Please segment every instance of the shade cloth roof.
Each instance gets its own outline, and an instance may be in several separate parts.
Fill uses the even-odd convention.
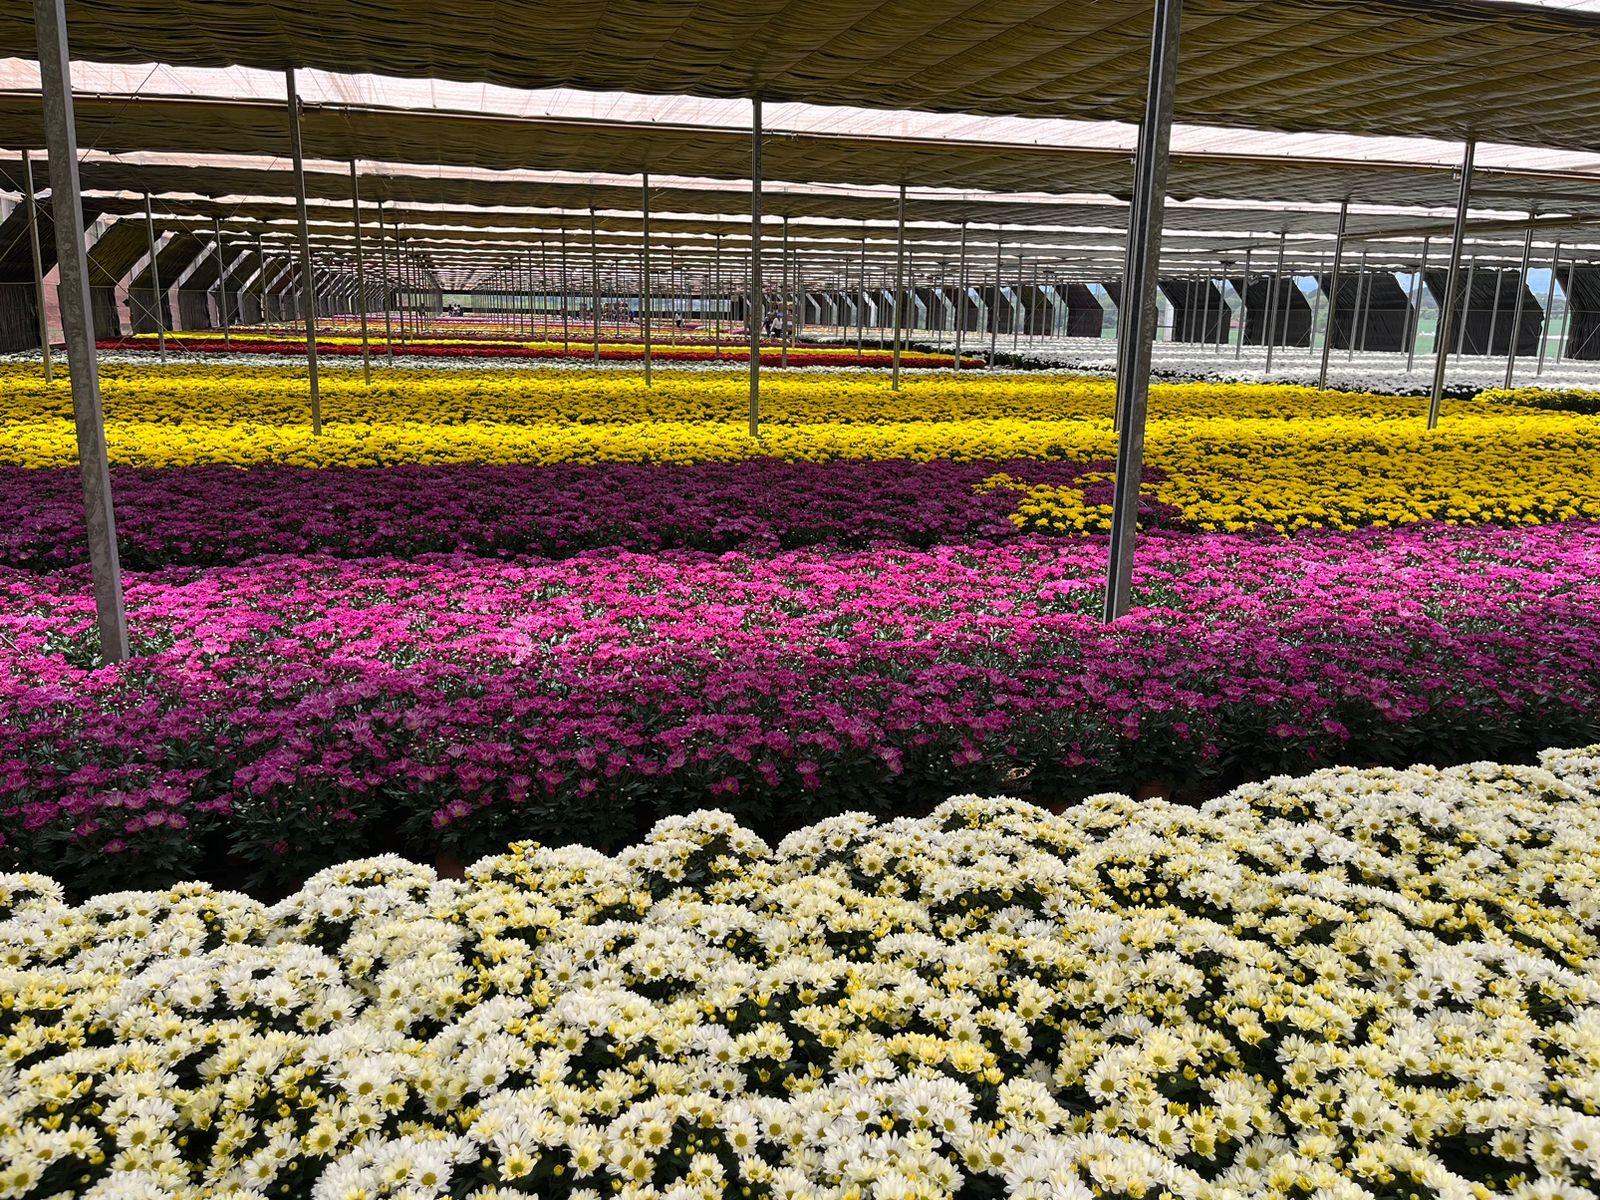
[[[745,180],[750,176],[750,138],[742,131],[702,126],[365,107],[305,105],[302,126],[306,156],[328,160],[379,159],[395,163],[635,175],[647,169],[656,176]],[[1131,186],[1131,156],[1119,149],[784,131],[764,138],[764,173],[769,179],[865,186],[887,185],[1125,195]],[[1335,202],[1348,196],[1365,202],[1449,207],[1455,202],[1457,170],[1437,164],[1214,153],[1177,153],[1171,157],[1168,194],[1176,199],[1233,197],[1282,202]],[[245,153],[287,157],[290,151],[284,106],[261,100],[81,94],[75,102],[80,146],[108,152],[167,151],[217,155]],[[1600,211],[1600,175],[1586,171],[1541,171],[1494,168],[1474,173],[1479,203],[1522,209],[1535,203],[1578,211]],[[0,92],[0,137],[10,149],[43,148],[42,110],[36,92]]]
[[[568,211],[586,229],[588,206],[607,212],[637,212],[641,194],[637,182],[619,182],[599,175],[579,178],[435,168],[433,174],[408,165],[362,163],[359,167],[363,202],[443,206],[462,213],[507,208]],[[186,162],[145,160],[177,156],[137,155],[138,161],[92,153],[79,166],[84,193],[144,193],[174,196],[167,207],[211,215],[241,211],[240,198],[288,200],[285,174],[277,160],[204,158]],[[907,220],[998,225],[1038,224],[1125,227],[1126,206],[1099,196],[994,193],[955,194],[910,190],[907,197]],[[1244,202],[1224,200],[1169,201],[1164,224],[1173,231],[1273,231],[1332,233],[1337,228],[1337,206],[1324,202]],[[891,192],[771,182],[763,191],[767,216],[882,222],[892,220],[896,201]],[[658,184],[652,179],[652,206],[658,213],[713,214],[748,223],[749,189],[747,183],[678,181]],[[306,187],[309,200],[349,204],[351,189],[347,165],[307,162]],[[1367,211],[1352,208],[1349,229],[1359,231],[1416,223],[1427,216],[1407,207]],[[0,190],[23,191],[20,157],[0,151]],[[35,164],[35,184],[42,190],[47,181],[42,164]]]
[[[412,244],[503,245],[502,256],[544,255],[553,263],[564,247],[573,262],[587,260],[590,244],[589,223],[548,216],[515,219],[479,210],[455,213],[399,211],[390,213],[390,234],[399,227]],[[657,218],[652,220],[652,247],[665,263],[674,254],[684,259],[708,260],[717,253],[715,236],[721,234],[724,261],[742,261],[749,249],[749,223]],[[820,255],[849,259],[859,252],[863,235],[871,260],[893,256],[896,231],[881,224],[859,230],[821,222],[795,221],[789,227],[790,246],[810,258]],[[1075,253],[1092,247],[1120,255],[1122,235],[1110,230],[1031,227],[1000,230],[1000,243],[1008,256],[1044,257],[1071,246]],[[1246,247],[1254,247],[1257,263],[1268,263],[1276,251],[1276,239],[1236,234],[1176,234],[1164,238],[1163,261],[1174,264],[1242,259]],[[231,211],[217,211],[226,237],[243,240],[260,232],[280,241],[294,236],[293,210],[281,203],[242,205]],[[961,246],[950,228],[912,224],[907,227],[908,253],[926,260],[956,262]],[[1479,256],[1512,259],[1520,256],[1520,223],[1486,222],[1474,230],[1468,248]],[[635,254],[641,244],[641,222],[633,215],[597,216],[597,243],[605,255]],[[313,208],[308,226],[313,235],[341,245],[353,235],[347,212]],[[1326,262],[1330,242],[1299,237],[1287,245],[1286,261],[1293,269],[1313,269]],[[1381,261],[1403,262],[1418,257],[1421,233],[1385,244],[1361,246]],[[1566,239],[1600,244],[1600,227],[1563,221],[1541,226],[1540,245],[1548,244],[1553,230]],[[992,263],[996,245],[994,228],[973,228],[966,243],[969,263]],[[161,229],[206,229],[208,213],[186,216],[177,209],[156,213],[155,224]],[[103,213],[140,216],[142,199],[98,198],[95,205]],[[762,238],[769,254],[781,250],[782,226],[769,222]],[[366,211],[365,233],[369,241],[378,233],[373,210]]]
[[[424,230],[405,234],[408,253],[455,254],[477,262],[511,265],[544,255],[548,268],[555,270],[561,245],[554,237],[510,230]],[[1083,268],[1086,278],[1109,279],[1122,273],[1122,250],[1114,237],[1067,234],[1031,242],[1002,241],[1005,273],[1015,271],[1017,262],[1070,262]],[[1222,262],[1241,263],[1245,257],[1243,245],[1226,248],[1174,245],[1163,249],[1163,272],[1216,272]],[[792,242],[797,262],[809,272],[861,262],[859,241],[822,237]],[[709,267],[717,253],[710,239],[652,235],[653,269],[664,273],[671,262]],[[1327,270],[1331,254],[1325,242],[1290,240],[1284,262],[1286,270],[1303,274]],[[908,242],[908,259],[924,272],[955,266],[960,251],[956,242]],[[354,244],[348,227],[313,223],[309,237],[319,257],[351,253]],[[632,265],[640,256],[638,235],[600,233],[597,254],[603,260]],[[1417,265],[1419,243],[1371,246],[1370,267],[1404,269]],[[996,246],[991,232],[968,241],[969,274],[975,278],[992,273]],[[1520,243],[1474,245],[1468,249],[1482,261],[1514,262],[1520,255]],[[866,261],[873,270],[893,269],[894,243],[880,239],[867,244]],[[729,272],[739,271],[749,252],[747,237],[725,241],[720,258]],[[297,245],[295,230],[282,224],[265,232],[267,247],[291,253]],[[569,264],[574,273],[586,270],[591,251],[587,235],[568,242]],[[1257,242],[1253,260],[1257,271],[1268,271],[1275,266],[1276,243]],[[158,230],[192,230],[209,238],[209,227],[177,218],[157,218]],[[779,271],[781,245],[770,229],[764,241],[764,256],[772,272]],[[231,233],[242,242],[256,233],[253,229]],[[1355,257],[1350,255],[1347,268],[1355,269]],[[376,250],[368,246],[369,261],[376,257]]]
[[[548,0],[531,10],[522,0],[478,0],[469,21],[435,0],[256,0],[68,0],[69,37],[76,57],[109,62],[155,61],[200,66],[307,67],[540,88],[556,86],[716,97],[761,94],[772,99],[939,111],[1136,120],[1142,111],[1148,56],[1150,0],[879,0],[809,0],[801,11],[788,0]],[[1578,149],[1600,147],[1600,93],[1574,83],[1600,77],[1600,18],[1587,11],[1466,0],[1187,0],[1176,119],[1201,124],[1493,140]],[[0,5],[0,54],[34,57],[36,44],[28,5]]]

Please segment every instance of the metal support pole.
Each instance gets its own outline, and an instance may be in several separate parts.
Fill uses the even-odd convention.
[[[1431,243],[1431,236],[1425,236],[1416,279],[1413,290],[1414,296],[1408,319],[1407,352],[1407,373],[1413,369],[1415,353],[1420,337],[1420,327],[1422,304],[1425,285],[1425,275]]]
[[[1001,293],[1002,243],[1000,227],[996,226],[997,240],[995,266],[994,301],[991,313],[990,345],[988,369],[992,371],[995,365]]]
[[[407,348],[409,323],[406,308],[406,298],[409,287],[408,265],[404,240],[397,224],[393,232],[394,247],[396,318],[397,332],[402,351]]]
[[[1356,344],[1357,352],[1366,352],[1370,329],[1370,319],[1373,300],[1374,282],[1366,273],[1365,258],[1363,262],[1364,292],[1358,311],[1357,321]]]
[[[286,69],[287,102],[296,196],[302,277],[312,432],[314,436],[320,435],[322,427],[316,337],[316,290],[312,270],[300,120],[300,109],[297,92],[295,68]]]
[[[1361,335],[1363,320],[1363,301],[1367,286],[1367,270],[1368,250],[1363,248],[1359,257],[1357,291],[1351,335],[1348,339],[1347,361],[1353,362],[1356,351]]]
[[[406,299],[409,288],[408,265],[406,255],[405,241],[397,224],[394,228],[396,299],[396,316],[397,332],[402,350],[407,349],[408,321],[406,306]]]
[[[600,362],[600,333],[602,301],[600,267],[597,238],[595,209],[592,205],[590,209],[591,257],[591,281],[593,298],[592,357],[595,363]]]
[[[1534,230],[1533,223],[1536,213],[1530,210],[1529,219],[1530,223],[1525,235],[1519,270],[1518,288],[1515,302],[1511,335],[1508,350],[1506,370],[1503,387],[1509,390],[1513,385],[1514,370],[1519,347],[1521,323],[1525,307],[1525,298],[1528,293],[1528,272],[1530,264]]]
[[[227,265],[223,249],[220,218],[214,217],[215,254],[218,268],[219,311],[225,338],[225,348],[231,350],[231,325],[228,308],[227,277]]]
[[[1491,318],[1488,333],[1488,342],[1485,352],[1485,357],[1494,356],[1493,345],[1498,326],[1498,308],[1503,289],[1503,282],[1504,272],[1503,268],[1495,268],[1495,286],[1491,311]]]
[[[1457,332],[1455,351],[1456,356],[1460,357],[1464,354],[1466,330],[1469,322],[1476,263],[1476,254],[1469,256],[1466,283],[1462,300],[1460,322]]]
[[[899,185],[897,216],[897,252],[894,305],[895,309],[892,366],[892,390],[899,391],[903,317],[902,311],[905,281],[905,204],[906,188],[903,182]]]
[[[159,361],[164,363],[166,359],[166,335],[164,312],[164,299],[162,292],[159,269],[157,240],[154,227],[151,201],[148,191],[144,195],[150,265],[152,305],[154,317],[158,328],[158,345]]]
[[[1129,216],[1128,269],[1124,292],[1124,309],[1133,317],[1126,332],[1117,381],[1118,440],[1111,534],[1103,617],[1108,622],[1124,615],[1130,606],[1134,546],[1140,495],[1150,367],[1156,314],[1156,298],[1172,113],[1177,72],[1182,0],[1155,0],[1146,108],[1137,141],[1134,185]]]
[[[1327,311],[1317,387],[1326,389],[1335,325],[1335,316],[1347,225],[1349,201],[1347,196],[1341,203],[1338,222],[1332,267],[1330,273]]]
[[[645,171],[642,176],[642,252],[639,260],[641,276],[640,284],[641,332],[643,343],[643,360],[644,382],[647,387],[653,386],[652,378],[651,313],[652,304],[651,285],[649,188],[649,174]]]
[[[392,367],[394,357],[393,336],[390,312],[390,295],[387,238],[385,227],[382,201],[378,200],[377,206],[380,228],[379,250],[380,256],[381,297],[383,304],[386,358]]]
[[[352,207],[354,222],[356,271],[359,319],[362,346],[363,383],[370,385],[371,381],[369,337],[367,314],[367,297],[365,280],[359,183],[355,161],[349,163],[352,189]]]
[[[1239,339],[1235,347],[1235,358],[1237,362],[1242,356],[1242,350],[1246,341],[1248,326],[1248,290],[1250,283],[1253,247],[1247,247],[1241,278],[1241,287],[1238,294],[1241,302]],[[1324,359],[1323,379],[1325,384],[1326,360]]]
[[[1549,281],[1540,330],[1540,340],[1536,368],[1536,376],[1543,372],[1549,335],[1551,331],[1554,299],[1561,257],[1561,245],[1558,241],[1554,248]]]
[[[863,355],[866,299],[867,293],[866,240],[864,230],[860,246],[860,265],[858,283],[859,293],[856,308],[856,348],[859,364]]]
[[[259,265],[258,288],[258,300],[260,324],[266,327],[269,323],[267,303],[268,299],[268,284],[267,273],[268,267],[261,236],[258,232],[255,239]]]
[[[1287,342],[1288,310],[1289,306],[1284,269],[1286,230],[1281,232],[1275,273],[1270,294],[1267,336],[1267,351],[1265,369],[1269,374],[1272,368],[1274,348],[1279,326],[1279,308],[1283,309],[1282,327]]]
[[[958,289],[955,308],[955,340],[954,367],[958,372],[961,368],[962,349],[964,326],[964,308],[967,292],[967,221],[962,221],[960,228],[958,279]]]
[[[1577,263],[1575,254],[1568,266],[1563,298],[1564,302],[1561,332],[1556,344],[1555,363],[1559,365],[1570,342],[1570,330],[1573,305],[1575,274]]]
[[[762,233],[762,98],[758,95],[752,98],[752,160],[750,302],[747,317],[750,341],[749,384],[749,435],[754,438],[760,437],[760,358],[763,294],[761,251]]]
[[[78,156],[64,0],[34,0],[33,9],[41,79],[43,119],[60,283],[59,297],[71,388],[91,574],[102,660],[110,664],[127,659],[129,649],[93,327],[78,171]]]
[[[1026,319],[1027,313],[1024,292],[1024,258],[1019,254],[1018,259],[1018,285],[1016,302],[1009,306],[1013,327],[1013,356],[1018,352],[1020,338],[1020,326]]]
[[[716,306],[714,313],[714,359],[721,360],[722,312],[721,295],[722,291],[721,242],[722,235],[720,231],[716,235],[714,258],[714,273],[713,300]]]
[[[789,333],[792,322],[790,280],[790,263],[789,218],[786,214],[782,220],[782,236],[780,266],[779,303],[779,313],[782,324],[780,340],[780,367],[787,368],[788,363]]]
[[[1476,142],[1468,139],[1465,146],[1457,208],[1453,225],[1444,296],[1440,300],[1439,324],[1434,351],[1434,369],[1428,411],[1427,426],[1430,430],[1437,427],[1442,401],[1454,309],[1471,187]]]
[[[49,333],[41,245],[37,219],[35,189],[29,150],[24,149],[21,153],[24,182],[27,223],[30,237],[35,289],[35,298],[38,333],[42,356],[43,376],[46,382],[53,381],[53,364]]]
[[[563,345],[564,354],[570,353],[570,316],[568,262],[565,223],[560,229],[559,260],[561,279],[561,294]]]

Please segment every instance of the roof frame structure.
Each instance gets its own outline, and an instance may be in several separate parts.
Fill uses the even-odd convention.
[[[298,68],[508,85],[751,99],[750,167],[721,165],[710,134],[656,125],[643,133],[542,124],[537,145],[517,138],[535,130],[494,115],[472,123],[468,163],[523,168],[535,149],[556,155],[549,167],[644,175],[643,210],[650,211],[649,175],[709,167],[711,176],[751,179],[752,242],[762,239],[762,104],[769,100],[942,112],[1069,117],[1139,122],[1130,188],[1094,187],[1129,201],[1115,417],[1119,434],[1104,618],[1115,621],[1128,606],[1165,203],[1190,194],[1169,150],[1173,121],[1259,129],[1440,137],[1464,142],[1429,417],[1435,424],[1479,140],[1590,151],[1600,149],[1600,89],[1572,87],[1570,81],[1600,78],[1600,15],[1486,0],[1098,0],[887,0],[864,8],[850,0],[812,0],[798,21],[789,0],[619,0],[603,5],[556,0],[538,6],[538,36],[483,38],[482,31],[524,29],[517,0],[484,0],[473,23],[446,16],[432,0],[246,0],[37,0],[0,9],[0,55],[39,55],[43,103],[35,139],[13,104],[17,148],[47,147],[101,647],[111,661],[129,652],[90,318],[76,139],[109,149],[164,149],[129,144],[129,125],[88,96],[75,111],[68,30],[82,59],[278,69],[286,73],[287,122],[244,103],[199,109],[175,100],[167,107],[190,114],[181,150],[206,149],[207,138],[227,137],[235,154],[250,133],[276,155],[287,132],[294,162],[301,278],[315,300],[301,129],[306,118],[344,161],[368,154],[383,131],[382,157],[419,162],[419,115],[302,108],[295,95]],[[948,141],[933,148],[877,142],[866,159],[816,155],[825,144],[808,135],[775,139],[769,156],[780,177],[853,183],[913,183],[1017,190],[1062,167],[1058,148],[1030,151]],[[758,436],[761,251],[751,253],[751,434]],[[305,311],[313,431],[320,429],[313,302]],[[450,148],[434,145],[425,158],[450,163]],[[1354,188],[1340,193],[1342,234]],[[337,142],[358,124],[368,125],[359,141]],[[1278,238],[1278,272],[1282,274],[1288,231]],[[895,299],[896,368],[902,305]],[[642,323],[649,383],[649,316]],[[496,149],[519,160],[485,163]],[[1029,180],[1006,174],[1026,160]],[[905,254],[903,202],[897,249]]]

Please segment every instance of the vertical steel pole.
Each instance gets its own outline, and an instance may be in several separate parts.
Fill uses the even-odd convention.
[[[1420,324],[1425,285],[1425,276],[1431,243],[1431,236],[1425,236],[1413,293],[1412,310],[1408,316],[1407,357],[1407,373],[1413,369],[1415,353],[1420,339]]]
[[[802,255],[799,247],[795,247],[793,253],[793,284],[796,308],[794,318],[793,344],[798,348],[803,338],[806,320],[807,298]]]
[[[1439,323],[1434,350],[1434,370],[1430,394],[1427,422],[1429,430],[1437,427],[1441,408],[1454,310],[1471,188],[1476,142],[1469,139],[1465,145],[1459,195],[1453,227],[1444,294],[1440,301]]]
[[[363,383],[370,385],[371,381],[369,337],[367,314],[367,296],[365,280],[359,181],[355,161],[351,160],[349,165],[352,190],[352,207],[354,223],[357,288],[359,319],[362,344]]]
[[[1460,324],[1457,333],[1455,351],[1456,357],[1461,357],[1464,353],[1465,338],[1470,315],[1476,260],[1476,254],[1469,256],[1466,283],[1462,299]]]
[[[129,649],[93,327],[78,171],[78,156],[64,0],[34,0],[33,9],[41,79],[43,118],[60,284],[58,292],[70,379],[92,583],[102,660],[110,664],[127,659]]]
[[[1227,275],[1227,262],[1218,260],[1219,273],[1217,279],[1217,292],[1219,307],[1218,320],[1219,324],[1214,341],[1214,354],[1220,359],[1223,347],[1231,340],[1231,312],[1226,305]]]
[[[761,252],[762,230],[762,98],[758,95],[752,98],[752,160],[750,301],[748,318],[750,342],[749,383],[749,435],[754,438],[760,437],[760,354],[762,323],[763,292]]]
[[[30,237],[35,289],[35,298],[38,332],[42,356],[43,376],[46,382],[53,381],[53,363],[49,334],[41,243],[38,226],[35,191],[30,154],[25,148],[21,153],[24,182],[27,223]]]
[[[1563,291],[1563,314],[1560,334],[1556,343],[1555,364],[1561,363],[1565,351],[1569,348],[1575,277],[1577,263],[1575,254],[1568,266],[1566,281]]]
[[[1338,222],[1332,267],[1330,272],[1328,302],[1318,380],[1318,388],[1326,388],[1335,328],[1335,316],[1347,225],[1349,200],[1347,196],[1341,203]]]
[[[1528,293],[1528,272],[1530,264],[1536,213],[1530,210],[1528,227],[1525,234],[1519,269],[1518,288],[1514,308],[1512,328],[1503,387],[1508,390],[1512,387],[1516,360],[1518,354],[1521,324],[1525,307],[1524,301]]]
[[[264,247],[259,231],[255,237],[259,265],[258,288],[259,293],[258,300],[260,322],[265,328],[270,322],[268,311],[268,280],[267,276],[268,266],[264,253]]]
[[[591,279],[593,306],[593,326],[592,360],[597,364],[600,360],[600,348],[601,308],[602,304],[600,267],[598,249],[595,208],[590,206],[590,219]]]
[[[1013,356],[1017,353],[1020,340],[1020,326],[1026,319],[1027,314],[1024,287],[1025,260],[1019,253],[1018,260],[1017,296],[1014,303],[1009,306],[1013,328]]]
[[[991,313],[990,345],[988,369],[992,371],[995,367],[1001,293],[1002,247],[1001,229],[997,225],[996,230],[997,241],[995,267],[994,300]]]
[[[958,278],[958,288],[955,309],[955,340],[954,367],[958,372],[961,368],[962,349],[964,326],[964,307],[966,299],[967,277],[967,222],[963,220],[960,227]]]
[[[722,296],[721,241],[722,235],[719,229],[716,235],[714,258],[714,272],[713,301],[715,305],[714,314],[714,358],[720,361],[721,353],[722,319]]]
[[[1280,232],[1280,239],[1275,273],[1270,293],[1265,370],[1271,373],[1275,343],[1279,327],[1279,308],[1283,310],[1281,325],[1287,343],[1289,296],[1284,275],[1284,264],[1286,244],[1286,230]]]
[[[864,229],[860,246],[859,289],[858,302],[856,306],[856,349],[859,364],[863,356],[866,299],[867,291],[866,237]]]
[[[1241,288],[1238,294],[1241,302],[1240,313],[1240,327],[1239,338],[1235,348],[1235,358],[1237,362],[1242,356],[1242,350],[1246,341],[1248,325],[1248,291],[1250,284],[1253,248],[1247,246],[1246,255],[1242,269]],[[1319,386],[1325,386],[1326,368],[1326,355],[1322,377]]]
[[[1493,348],[1494,340],[1498,327],[1498,308],[1503,289],[1504,269],[1497,266],[1495,270],[1495,283],[1488,336],[1488,343],[1485,353],[1486,357],[1493,356],[1494,352]]]
[[[223,249],[220,218],[214,217],[215,254],[218,268],[219,310],[225,338],[225,348],[231,350],[231,325],[228,308],[227,275],[227,264]]]
[[[393,334],[390,311],[390,275],[388,263],[388,244],[382,199],[377,204],[380,233],[379,243],[380,259],[381,297],[383,306],[386,358],[392,367],[394,357]]]
[[[1368,277],[1364,258],[1363,263],[1364,292],[1358,312],[1357,324],[1356,347],[1359,352],[1366,352],[1370,331],[1371,310],[1373,302],[1374,280]]]
[[[644,381],[647,387],[653,386],[651,374],[652,359],[651,334],[651,322],[653,301],[651,290],[649,219],[649,176],[647,171],[643,176],[643,197],[642,252],[638,259],[640,270],[640,324],[643,346]]]
[[[560,232],[559,261],[561,280],[561,293],[563,344],[564,354],[570,354],[570,316],[568,262],[565,224],[563,222]]]
[[[1156,296],[1172,116],[1177,70],[1182,0],[1155,0],[1146,108],[1138,137],[1133,195],[1130,203],[1128,273],[1124,289],[1124,307],[1132,316],[1117,380],[1118,440],[1110,546],[1103,616],[1109,622],[1123,616],[1130,606],[1134,544],[1138,516],[1151,357],[1156,316]]]
[[[1348,341],[1347,361],[1353,362],[1356,350],[1361,339],[1363,319],[1363,300],[1367,284],[1367,270],[1368,250],[1363,248],[1359,257],[1357,293],[1354,307],[1352,331]]]
[[[316,335],[316,289],[312,271],[299,106],[295,67],[286,69],[287,105],[289,114],[291,149],[295,182],[306,337],[312,432],[314,436],[320,435],[322,428]]]
[[[406,337],[415,342],[421,332],[422,305],[418,298],[418,275],[416,271],[416,251],[411,250],[403,237],[400,241],[400,268],[405,279],[405,299],[411,303],[400,306],[400,346],[406,347]]]
[[[1547,344],[1553,323],[1553,307],[1561,256],[1561,244],[1556,242],[1554,249],[1550,271],[1550,278],[1540,328],[1540,340],[1536,368],[1536,376],[1542,373],[1545,362]]]
[[[158,345],[159,361],[164,363],[166,359],[166,347],[164,305],[159,269],[157,241],[153,223],[153,214],[150,196],[147,191],[144,196],[150,264],[152,305],[155,319],[158,327]]]
[[[1316,284],[1316,288],[1311,305],[1311,311],[1308,347],[1308,352],[1312,354],[1316,353],[1317,335],[1321,314],[1321,309],[1324,298],[1322,263],[1325,255],[1318,253],[1317,259],[1318,267],[1313,277]]]
[[[902,311],[905,282],[905,204],[906,188],[903,181],[899,186],[897,216],[897,250],[894,305],[895,309],[892,364],[892,390],[899,391],[903,316]]]
[[[780,367],[787,368],[788,363],[789,333],[792,321],[790,282],[790,263],[789,218],[786,214],[782,219],[782,234],[780,263],[779,306],[779,318],[782,323],[780,341]]]

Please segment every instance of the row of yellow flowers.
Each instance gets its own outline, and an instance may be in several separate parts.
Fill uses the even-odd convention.
[[[384,369],[366,386],[357,371],[329,371],[321,377],[322,418],[330,424],[593,423],[740,421],[748,411],[748,381],[743,371],[671,370],[657,372],[651,388],[637,371],[571,369],[507,370]],[[762,417],[768,425],[1013,419],[1071,421],[1108,419],[1115,390],[1109,379],[968,370],[907,375],[896,393],[883,373],[843,372],[768,377],[762,383]],[[152,366],[109,364],[101,370],[107,419],[148,423],[204,423],[305,424],[309,419],[308,385],[302,370],[279,367]],[[1411,397],[1327,391],[1282,385],[1200,383],[1157,385],[1151,391],[1152,418],[1182,418],[1414,420],[1427,402]],[[45,385],[35,368],[0,367],[0,423],[71,416],[71,398],[64,378]],[[1524,411],[1511,406],[1476,404],[1470,411]]]
[[[1419,520],[1526,522],[1600,517],[1600,421],[1571,413],[1457,414],[1430,433],[1419,419],[1379,421],[1340,417],[1313,421],[1218,418],[1157,420],[1150,424],[1147,447],[1154,496],[1199,529],[1235,529],[1265,522],[1284,528],[1396,524]],[[332,424],[316,439],[304,425],[113,422],[107,428],[114,463],[164,467],[198,464],[375,467],[399,463],[687,463],[771,456],[792,460],[1069,458],[1089,462],[1111,458],[1115,442],[1107,420],[970,420],[772,425],[757,442],[737,423],[664,421],[601,424],[402,423]],[[67,468],[77,461],[72,423],[53,419],[0,427],[0,465]],[[1066,530],[1102,528],[1108,515],[1074,488],[1034,487],[1019,507],[1026,525]],[[989,485],[1025,487],[1010,476],[997,476]]]

